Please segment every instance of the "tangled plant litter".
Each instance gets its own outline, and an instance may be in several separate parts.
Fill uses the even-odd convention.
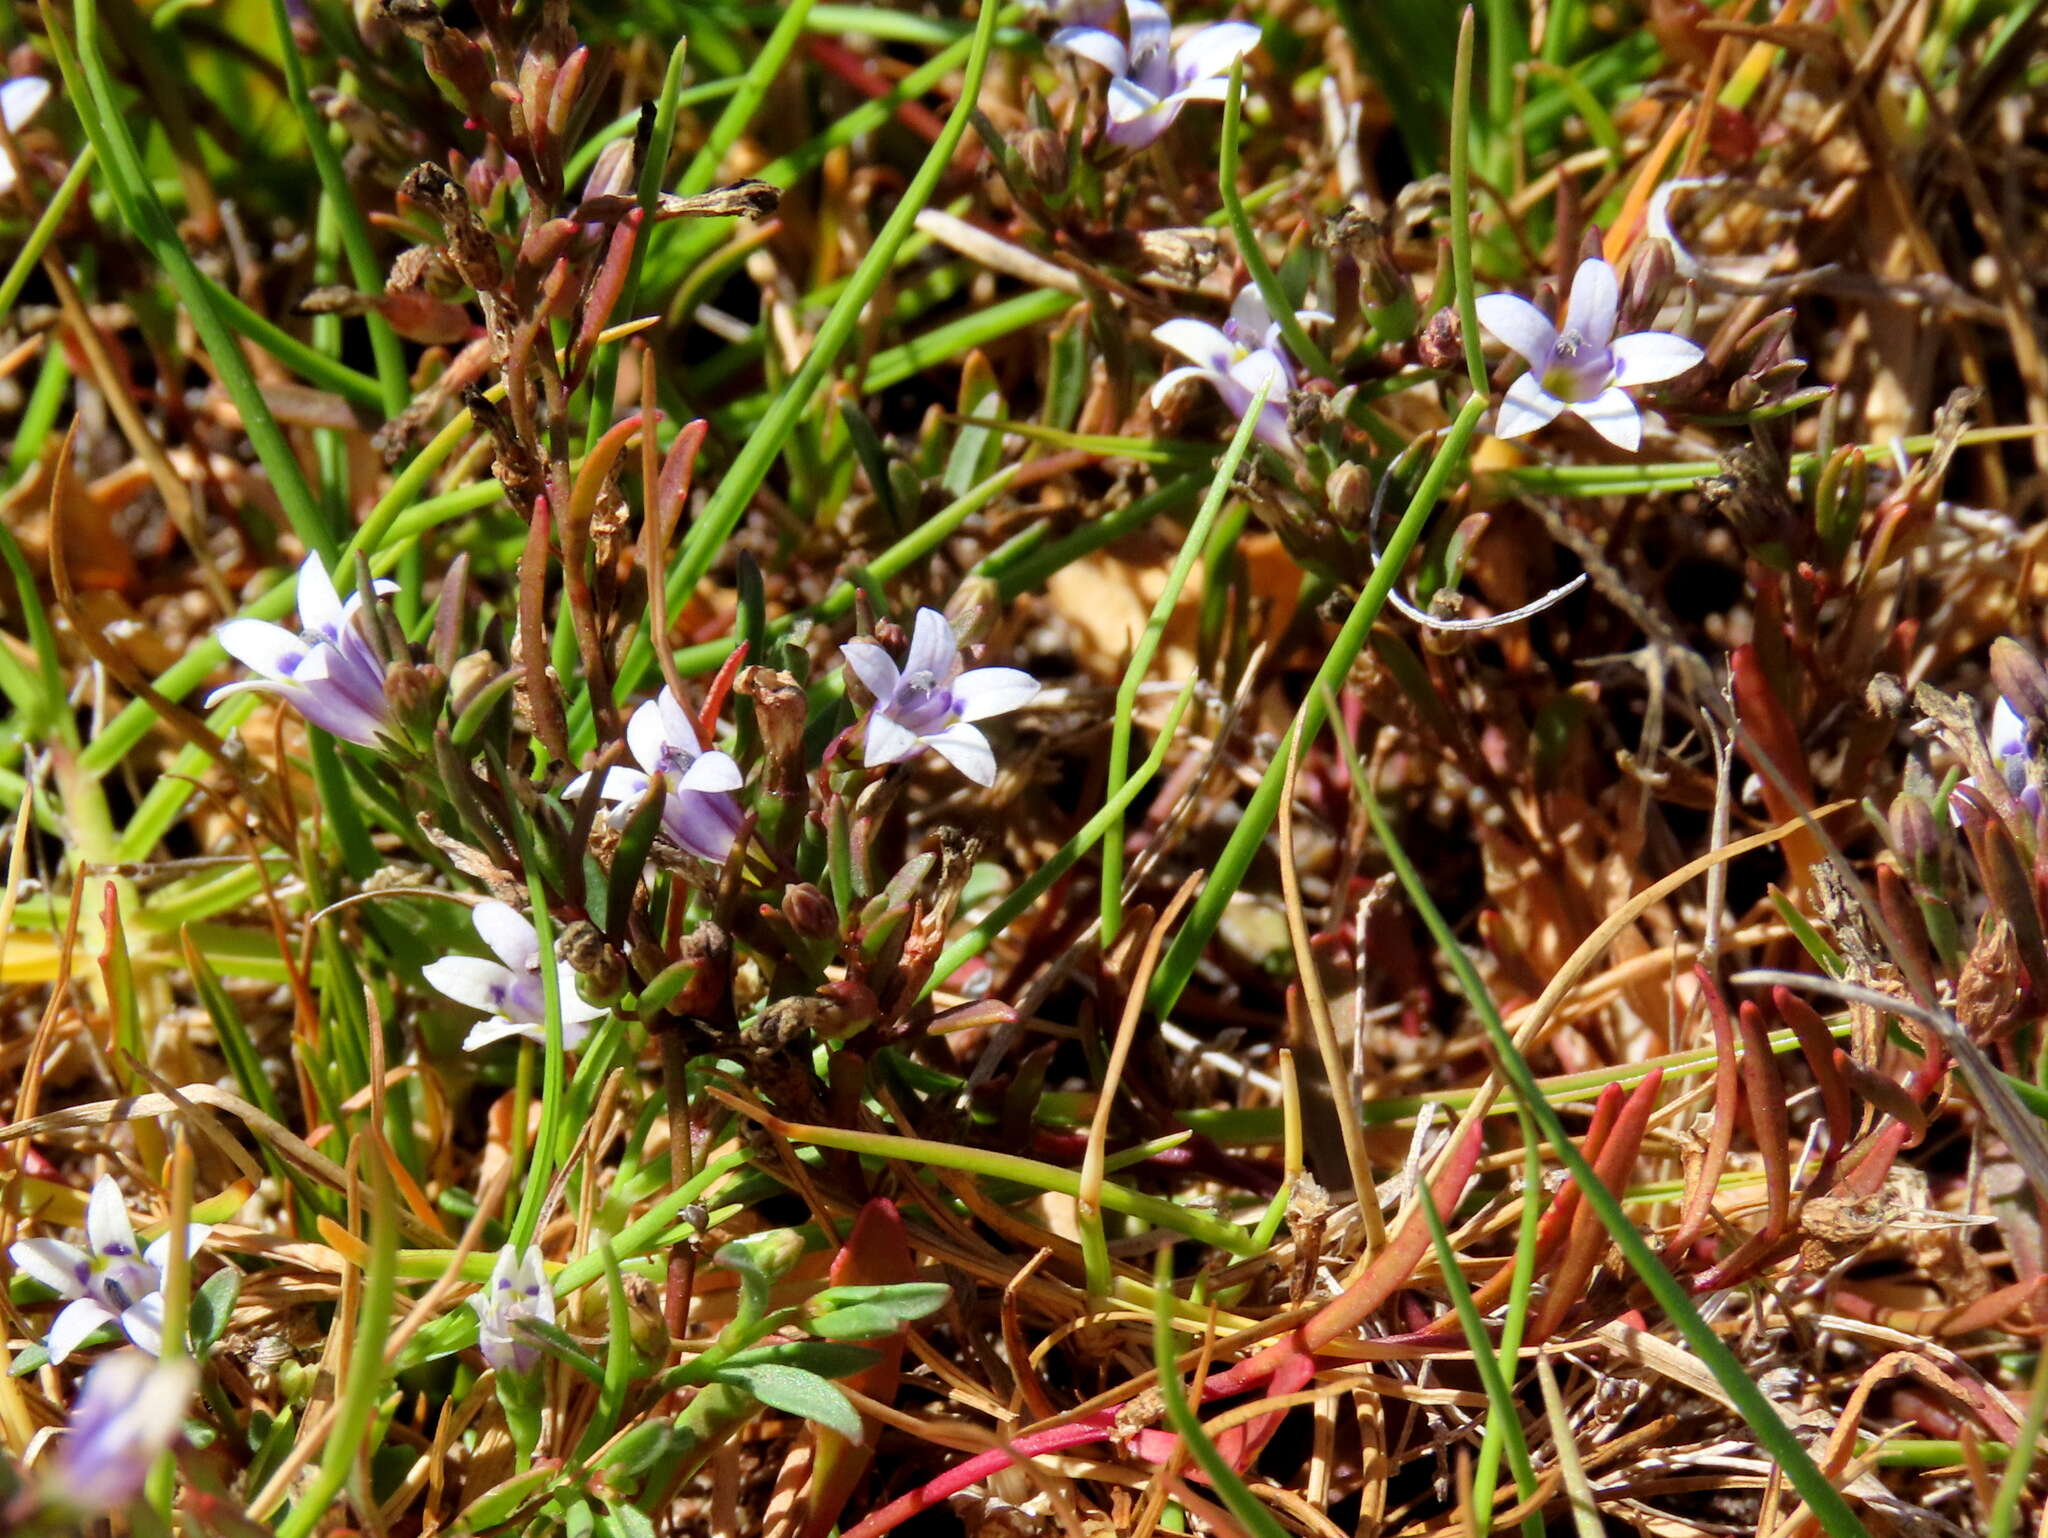
[[[274,5],[274,31],[204,8],[89,1],[19,16],[0,104],[10,246],[0,801],[12,810],[0,934],[4,1275],[0,1522],[17,1532],[714,1534],[1591,1531],[2018,1533],[2043,1521],[2044,827],[2048,623],[2034,571],[2048,412],[2036,275],[2046,270],[2037,15],[1962,4],[1740,18],[1706,9],[1384,5],[696,6]]]

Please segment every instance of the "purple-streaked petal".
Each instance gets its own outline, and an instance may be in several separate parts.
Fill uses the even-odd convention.
[[[1531,367],[1540,371],[1548,366],[1557,335],[1556,329],[1537,307],[1521,296],[1505,293],[1480,295],[1475,302],[1479,321],[1484,329],[1527,361]]]
[[[919,752],[920,740],[916,734],[878,710],[868,716],[863,749],[863,764],[873,767],[896,763]]]
[[[1616,447],[1629,452],[1639,449],[1642,432],[1640,411],[1634,402],[1618,387],[1609,387],[1593,400],[1576,403],[1569,408],[1597,433]]]
[[[119,1320],[121,1327],[135,1346],[153,1356],[161,1355],[163,1341],[164,1307],[163,1295],[159,1291],[140,1299],[121,1313]]]
[[[958,669],[958,642],[953,628],[940,611],[922,606],[915,617],[912,637],[903,670],[905,676],[927,673],[940,683],[948,682]]]
[[[664,814],[663,828],[670,840],[685,851],[717,864],[723,864],[729,856],[743,821],[739,806],[729,794],[683,791],[669,797]]]
[[[80,1298],[70,1303],[54,1317],[46,1341],[51,1363],[61,1364],[88,1338],[107,1325],[115,1322],[117,1315],[92,1298]]]
[[[1205,26],[1192,33],[1173,50],[1173,68],[1175,85],[1184,91],[1194,83],[1228,75],[1233,63],[1253,51],[1261,41],[1261,29],[1249,23],[1232,21]]]
[[[702,751],[704,745],[700,739],[696,723],[675,696],[671,689],[665,687],[655,701],[661,727],[668,744],[692,755]]]
[[[78,1298],[84,1294],[91,1272],[90,1258],[83,1250],[63,1241],[39,1238],[19,1241],[10,1246],[8,1253],[15,1268],[33,1278],[62,1298]]]
[[[117,1183],[109,1176],[102,1175],[95,1183],[88,1201],[87,1214],[88,1241],[94,1255],[101,1258],[114,1257],[133,1259],[140,1256],[140,1248]]]
[[[1535,375],[1526,373],[1516,378],[1508,388],[1497,414],[1494,435],[1503,439],[1518,437],[1531,433],[1553,421],[1565,408],[1565,403],[1543,390]]]
[[[1171,40],[1172,21],[1164,6],[1153,0],[1125,0],[1129,29],[1129,69],[1117,73],[1128,77],[1157,95],[1172,88],[1173,68]]]
[[[986,737],[978,727],[964,722],[956,722],[940,732],[926,736],[923,741],[938,752],[971,781],[984,787],[993,785],[997,771],[995,755]]]
[[[511,972],[494,962],[475,957],[457,956],[436,960],[423,967],[422,975],[429,985],[455,1001],[471,1008],[495,1014],[504,1006],[515,980]]]
[[[315,553],[308,555],[299,572],[296,594],[298,614],[302,630],[322,633],[331,637],[338,636],[347,617],[336,589],[319,555]]]
[[[1176,97],[1162,97],[1127,79],[1112,80],[1107,94],[1108,124],[1104,135],[1109,142],[1125,149],[1136,150],[1146,148],[1163,136],[1178,114],[1182,102]]]
[[[1616,384],[1647,385],[1675,378],[1697,365],[1705,356],[1705,349],[1690,340],[1672,333],[1649,331],[1616,338],[1611,345]]]
[[[678,788],[684,791],[700,793],[719,793],[735,791],[741,788],[745,780],[736,762],[725,752],[714,750],[699,755],[682,774]]]
[[[170,1260],[172,1245],[172,1232],[168,1231],[149,1243],[143,1255],[148,1265],[162,1275]],[[191,1224],[186,1226],[186,1257],[189,1259],[197,1254],[212,1231],[211,1225]]]
[[[224,622],[215,632],[216,637],[231,657],[267,679],[292,680],[308,656],[308,648],[299,635],[280,626],[256,619],[236,618]]]
[[[1156,342],[1188,359],[1199,368],[1218,373],[1227,371],[1238,351],[1220,328],[1192,318],[1176,318],[1154,327],[1151,334]]]
[[[1289,409],[1285,403],[1270,399],[1261,407],[1254,429],[1255,437],[1280,453],[1291,456],[1298,454],[1299,448],[1289,424]]]
[[[1111,33],[1096,27],[1062,27],[1051,37],[1049,46],[1094,63],[1116,78],[1125,75],[1129,67],[1129,56],[1123,41]]]
[[[1148,394],[1149,401],[1156,408],[1161,406],[1179,385],[1190,380],[1199,380],[1213,385],[1220,376],[1219,371],[1190,365],[1185,365],[1171,370],[1157,381]]]
[[[540,954],[539,940],[532,922],[508,904],[493,900],[479,904],[472,911],[472,921],[478,935],[505,966],[514,973],[534,969]]]
[[[19,133],[37,115],[51,95],[51,86],[47,80],[39,76],[17,76],[0,85],[0,112],[9,131]]]
[[[370,749],[377,746],[385,724],[381,716],[368,714],[351,701],[338,694],[301,689],[289,692],[286,696],[308,722],[335,737]]]
[[[1009,667],[983,667],[964,672],[954,683],[952,691],[962,719],[972,722],[1014,711],[1028,704],[1039,693],[1039,683],[1029,672]]]
[[[856,640],[845,643],[840,649],[845,663],[875,699],[885,704],[892,698],[900,678],[899,669],[883,647],[873,641]]]
[[[1561,330],[1575,332],[1589,350],[1605,349],[1613,338],[1619,299],[1618,281],[1613,266],[1595,256],[1582,262],[1575,275]]]

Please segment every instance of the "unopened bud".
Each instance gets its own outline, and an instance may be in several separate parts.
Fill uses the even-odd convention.
[[[1990,673],[1999,693],[2030,728],[2048,729],[2048,671],[2028,649],[2012,639],[2002,637],[1993,642],[1990,652]]]
[[[1064,189],[1068,178],[1068,158],[1066,142],[1056,130],[1034,126],[1011,137],[1011,143],[1025,174],[1036,187],[1049,194],[1056,194]]]
[[[945,613],[959,645],[966,648],[985,640],[993,628],[1000,611],[1000,591],[994,580],[984,576],[971,576],[964,580],[946,606]]]
[[[1938,879],[1941,849],[1940,829],[1926,800],[1912,793],[1902,793],[1894,799],[1888,813],[1892,845],[1906,871],[1922,886],[1933,886]]]
[[[1329,476],[1325,487],[1332,519],[1341,527],[1353,534],[1364,528],[1371,506],[1373,484],[1370,472],[1357,463],[1346,462],[1336,467]]]
[[[782,916],[798,934],[812,938],[830,938],[838,933],[838,920],[832,903],[819,888],[807,881],[791,884],[785,891],[781,906]]]
[[[1451,369],[1457,367],[1463,356],[1462,329],[1456,311],[1446,306],[1433,314],[1415,340],[1417,360],[1423,367],[1433,369]]]

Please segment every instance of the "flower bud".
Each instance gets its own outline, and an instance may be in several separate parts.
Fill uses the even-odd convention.
[[[1463,357],[1462,330],[1456,310],[1446,307],[1434,312],[1415,340],[1417,361],[1425,368],[1444,370],[1458,367]]]
[[[963,648],[975,645],[986,639],[993,628],[1000,611],[1000,590],[993,580],[984,576],[970,576],[962,582],[944,611],[958,644]]]
[[[799,935],[821,939],[836,936],[839,928],[837,916],[831,902],[819,888],[807,881],[790,884],[784,893],[781,906],[782,916]]]
[[[2048,672],[2029,650],[2010,638],[2002,637],[1993,642],[1990,652],[1990,673],[1999,693],[2030,728],[2048,728]]]
[[[1025,175],[1041,191],[1054,196],[1065,189],[1068,178],[1068,158],[1066,142],[1056,130],[1033,126],[1011,137],[1010,142]]]
[[[1939,878],[1941,839],[1939,827],[1931,809],[1924,799],[1911,793],[1901,793],[1892,803],[1888,815],[1892,846],[1906,870],[1916,883],[1929,888],[1936,885]]]
[[[1332,519],[1347,532],[1356,533],[1364,529],[1370,511],[1373,489],[1371,474],[1362,465],[1346,462],[1336,467],[1327,480],[1325,489]]]

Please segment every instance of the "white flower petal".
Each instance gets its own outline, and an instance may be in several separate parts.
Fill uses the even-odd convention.
[[[906,676],[928,671],[938,681],[949,681],[958,668],[958,642],[953,628],[940,611],[922,606],[916,614],[912,637],[903,670]]]
[[[1029,672],[1009,667],[984,667],[965,672],[953,683],[952,690],[962,718],[971,722],[1014,711],[1028,704],[1039,692],[1039,683]]]
[[[629,751],[641,768],[649,773],[658,772],[668,740],[660,705],[657,701],[648,701],[639,706],[628,720],[625,733]]]
[[[504,965],[514,973],[535,968],[540,952],[539,941],[533,923],[509,904],[493,900],[478,904],[472,911],[472,922],[479,936]]]
[[[1612,266],[1597,256],[1582,262],[1575,276],[1562,329],[1576,332],[1589,349],[1606,348],[1613,337],[1619,301],[1618,279]]]
[[[63,1299],[83,1296],[90,1273],[90,1257],[77,1247],[63,1241],[39,1238],[19,1241],[10,1246],[8,1253],[15,1269],[30,1276]]]
[[[153,1356],[160,1356],[163,1342],[164,1306],[163,1294],[156,1292],[141,1299],[122,1312],[120,1319],[121,1327],[135,1346]]]
[[[744,785],[744,777],[736,762],[726,753],[715,749],[701,754],[693,761],[680,778],[678,789],[696,793],[720,793],[736,791]]]
[[[1480,295],[1475,302],[1479,321],[1484,329],[1527,361],[1531,367],[1539,370],[1547,366],[1557,335],[1556,329],[1537,307],[1522,297],[1507,293]]]
[[[314,553],[308,555],[300,569],[296,591],[297,610],[302,629],[336,636],[347,617],[335,587],[319,555]]]
[[[940,732],[926,736],[924,742],[942,754],[953,766],[974,783],[986,787],[993,784],[997,774],[997,763],[992,747],[980,729],[963,721],[954,723]]]
[[[437,960],[423,967],[422,975],[429,985],[455,1001],[473,1009],[495,1013],[501,1008],[514,980],[512,973],[498,963],[475,957],[457,956]]]
[[[1162,406],[1178,386],[1187,381],[1198,380],[1213,384],[1220,376],[1220,371],[1189,365],[1184,365],[1169,371],[1156,382],[1148,394],[1149,401],[1156,408]]]
[[[1231,305],[1231,321],[1241,336],[1250,339],[1244,345],[1263,344],[1274,326],[1273,318],[1260,290],[1255,283],[1246,283],[1237,293]]]
[[[567,961],[558,962],[557,978],[566,1045],[571,1027],[599,1019],[609,1013],[606,1006],[590,1004],[580,994],[580,975]]]
[[[1647,385],[1677,377],[1697,365],[1705,356],[1705,349],[1690,340],[1672,333],[1649,331],[1616,338],[1611,345],[1616,384]]]
[[[116,1319],[114,1313],[92,1298],[79,1298],[69,1304],[54,1317],[46,1341],[46,1348],[53,1363],[61,1364],[89,1337]]]
[[[863,763],[871,768],[895,763],[911,756],[919,750],[920,740],[917,735],[888,716],[878,711],[868,716],[863,751]]]
[[[1988,736],[1988,745],[1993,753],[2001,757],[2024,756],[2028,737],[2026,723],[2012,706],[2001,696],[1995,704]]]
[[[1631,452],[1639,449],[1642,431],[1640,410],[1620,388],[1611,386],[1593,400],[1573,404],[1569,409],[1615,447]]]
[[[671,746],[691,754],[701,752],[703,745],[694,720],[668,687],[664,687],[656,702],[661,727],[666,740]]]
[[[1503,439],[1524,436],[1552,422],[1565,408],[1565,403],[1545,392],[1533,374],[1525,374],[1518,377],[1509,387],[1497,414],[1494,435]]]
[[[10,132],[20,133],[39,112],[51,95],[51,86],[45,78],[33,75],[13,77],[0,86],[0,111]]]
[[[635,802],[644,794],[649,783],[649,776],[637,770],[614,767],[607,770],[598,792],[600,800],[616,802]],[[577,777],[565,788],[564,798],[574,803],[583,794],[591,777],[588,773]]]
[[[238,662],[269,679],[292,680],[307,657],[308,648],[299,635],[280,626],[256,619],[236,618],[222,623],[214,633],[225,651]]]
[[[95,1183],[88,1202],[87,1215],[88,1243],[97,1257],[137,1258],[140,1254],[140,1246],[127,1213],[124,1199],[117,1184],[110,1176],[102,1175]]]
[[[1158,0],[1125,0],[1130,40],[1130,68],[1123,72],[1155,90],[1170,88],[1171,41],[1172,25],[1170,15]]]
[[[874,697],[885,704],[892,698],[900,678],[899,669],[883,647],[873,641],[853,640],[841,646],[841,655],[846,665]]]
[[[1155,341],[1186,358],[1199,368],[1219,373],[1227,371],[1239,351],[1221,329],[1192,318],[1177,318],[1165,322],[1154,328],[1151,334]]]
[[[494,1017],[478,1023],[467,1033],[461,1045],[464,1051],[477,1051],[510,1037],[523,1037],[545,1046],[545,1029],[531,1022],[513,1022],[501,1017]],[[566,1050],[568,1043],[568,1034],[565,1027],[564,1040]]]
[[[1114,77],[1126,74],[1129,67],[1129,57],[1124,43],[1112,33],[1092,27],[1064,27],[1055,32],[1050,41],[1049,46],[1095,63]]]
[[[1228,75],[1233,63],[1253,51],[1261,42],[1261,31],[1257,26],[1244,22],[1223,22],[1202,27],[1189,35],[1173,51],[1175,84],[1183,89],[1195,82]]]
[[[144,1253],[144,1260],[161,1275],[168,1264],[171,1253],[171,1232],[167,1231],[148,1245]],[[188,1259],[197,1254],[211,1233],[211,1225],[191,1224],[186,1227],[186,1255]]]
[[[1109,124],[1107,136],[1111,142],[1126,148],[1141,149],[1158,139],[1171,124],[1179,109],[1179,101],[1171,97],[1164,98],[1127,78],[1117,78],[1110,83],[1107,101]]]

